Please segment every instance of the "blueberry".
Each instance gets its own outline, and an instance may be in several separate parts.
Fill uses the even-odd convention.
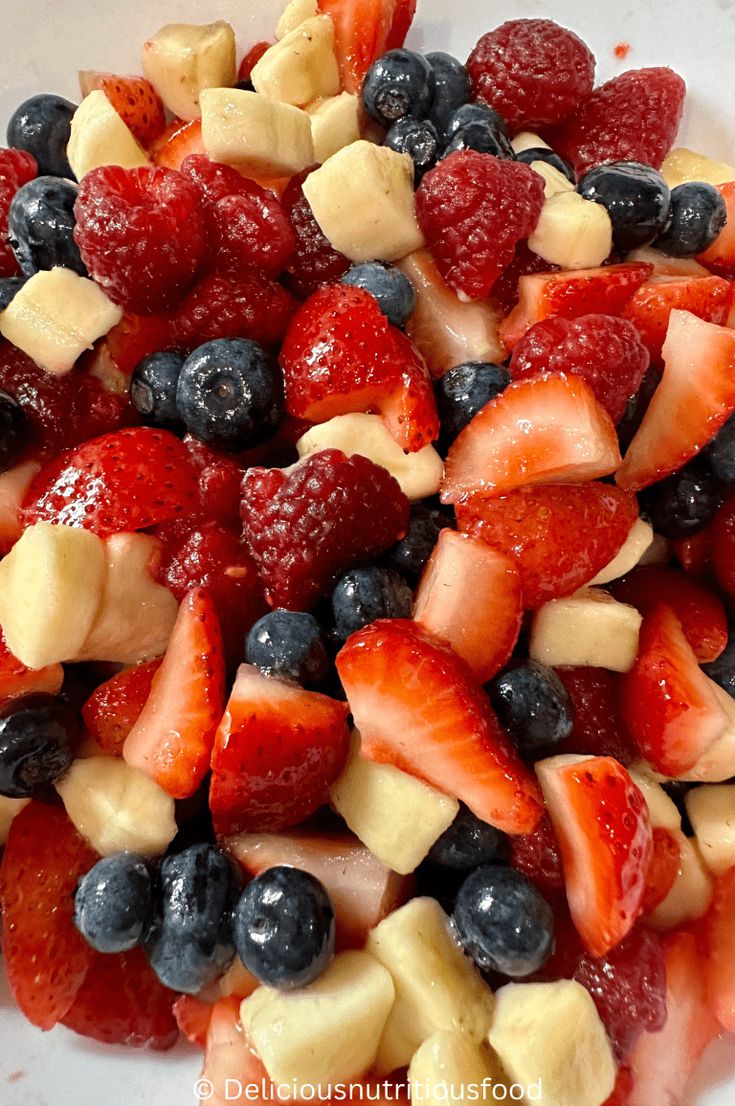
[[[75,224],[74,209],[77,193],[76,185],[53,176],[43,176],[35,179],[22,186],[12,198],[8,218],[8,239],[24,276],[32,276],[35,272],[59,266],[70,269],[82,275],[87,273],[73,235]]]
[[[481,123],[505,135],[510,146],[510,139],[508,129],[504,119],[499,113],[487,105],[476,103],[466,103],[454,111],[450,116],[445,129],[445,137],[448,142],[459,131],[470,124]]]
[[[385,558],[388,564],[402,574],[412,579],[418,578],[435,545],[441,530],[452,525],[447,516],[437,508],[433,508],[424,503],[413,503],[411,507],[409,522],[406,535],[388,551]]]
[[[278,367],[261,346],[250,339],[215,339],[199,347],[183,362],[177,386],[177,405],[180,417],[191,434],[200,440],[224,450],[241,451],[267,439],[277,428],[283,409],[283,382]]]
[[[7,127],[7,141],[9,146],[27,151],[36,159],[40,174],[75,179],[69,163],[66,152],[71,130],[71,121],[77,106],[62,97],[52,94],[38,94],[23,102],[12,114]]]
[[[416,296],[413,283],[396,267],[378,262],[368,262],[353,265],[341,279],[341,283],[359,287],[373,295],[383,313],[394,326],[403,327],[415,308]]]
[[[19,277],[8,277],[4,278],[0,278],[0,312],[6,309],[25,282],[25,278]]]
[[[430,121],[406,118],[399,120],[392,124],[385,137],[385,146],[397,152],[407,154],[412,158],[414,165],[414,182],[417,187],[424,174],[436,164],[440,142],[435,126]]]
[[[690,257],[705,251],[713,242],[727,222],[727,208],[721,192],[712,185],[702,182],[688,182],[675,187],[671,193],[671,222],[665,233],[656,240],[656,247],[669,255],[676,257]]]
[[[466,879],[457,895],[453,916],[455,930],[466,952],[482,971],[497,971],[510,978],[523,978],[540,970],[554,949],[554,922],[552,909],[535,887],[519,872],[506,867],[486,866],[479,868]]]
[[[469,123],[457,131],[447,143],[443,152],[444,157],[458,151],[473,150],[477,152],[489,154],[498,158],[512,160],[514,156],[513,149],[507,134],[481,121]]]
[[[701,666],[706,675],[725,690],[731,697],[735,698],[735,633],[731,632],[726,648],[716,660]]]
[[[4,391],[0,391],[0,472],[4,472],[15,464],[26,445],[29,433],[25,415],[23,410],[16,400]]]
[[[735,486],[735,415],[731,415],[705,450],[703,454],[711,471],[718,481],[727,487]]]
[[[487,403],[505,389],[510,382],[510,375],[504,367],[488,362],[469,362],[450,369],[437,383],[437,402],[441,425],[441,443],[446,447],[452,443],[460,432]]]
[[[173,427],[179,425],[180,421],[176,400],[178,382],[184,360],[184,356],[175,352],[163,351],[154,353],[144,358],[136,367],[131,378],[130,393],[132,404],[144,418],[146,422],[156,426]]]
[[[152,882],[150,870],[142,857],[130,852],[120,852],[101,859],[79,880],[74,899],[74,920],[76,927],[91,947],[100,953],[117,953],[129,950],[140,944],[146,935],[152,917]]]
[[[670,217],[670,190],[662,175],[651,167],[634,161],[622,161],[599,166],[587,172],[578,182],[577,191],[584,197],[600,204],[607,210],[612,223],[614,244],[620,250],[627,251],[650,243],[666,230]]]
[[[329,659],[322,630],[315,617],[308,613],[278,609],[268,613],[254,624],[247,635],[245,657],[247,663],[256,666],[266,673],[293,680],[305,686],[316,686],[322,683],[329,671]]]
[[[405,579],[392,569],[376,566],[354,568],[344,573],[337,582],[331,599],[337,637],[344,642],[350,635],[377,619],[388,618],[411,618],[413,594]]]
[[[234,918],[234,935],[237,951],[245,967],[264,984],[282,990],[290,990],[308,985],[323,973],[333,957],[335,941],[335,919],[332,905],[324,886],[309,873],[293,867],[280,866],[268,869],[251,881],[245,889],[236,908]]]
[[[569,737],[573,728],[573,709],[569,695],[557,674],[550,668],[535,661],[530,660],[494,678],[488,686],[490,697],[500,721],[522,753],[531,755],[542,748],[556,744]]]
[[[232,928],[232,915],[240,893],[241,880],[231,860],[211,844],[196,844],[177,854],[164,857],[160,871],[160,902],[146,947],[151,965],[163,985],[180,992],[194,994],[220,977],[227,970],[235,955]]]
[[[719,488],[705,462],[700,459],[695,459],[676,473],[647,490],[646,498],[654,530],[668,538],[680,538],[693,535],[709,524],[721,503]]]
[[[24,798],[31,797],[55,782],[70,767],[73,757],[72,747],[79,736],[79,725],[72,711],[58,700],[50,696],[36,695],[17,700],[7,706],[0,717],[0,795],[11,798]]]
[[[483,865],[506,861],[508,853],[508,838],[499,830],[476,817],[465,805],[461,804],[460,809],[452,824],[433,845],[427,858],[430,863],[440,867],[456,870],[470,870]]]
[[[363,100],[367,112],[384,127],[388,128],[397,120],[408,117],[419,118],[424,117],[430,108],[435,82],[434,73],[428,61],[421,55],[409,50],[401,48],[389,51],[376,60],[369,68],[363,84]]]
[[[535,161],[541,161],[550,165],[561,173],[574,185],[576,184],[576,177],[572,166],[553,150],[546,147],[533,147],[516,153],[516,160],[523,162],[530,165]]]
[[[443,135],[450,117],[456,109],[469,101],[472,92],[470,79],[465,66],[450,54],[440,51],[427,54],[426,59],[434,74],[434,93],[429,116],[440,135]]]

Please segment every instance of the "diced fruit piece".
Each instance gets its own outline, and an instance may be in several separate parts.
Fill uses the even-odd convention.
[[[528,484],[571,483],[610,474],[619,466],[620,458],[614,427],[607,413],[597,402],[589,385],[579,376],[549,373],[513,383],[483,409],[459,435],[448,454],[442,493],[443,502],[456,503],[474,494],[499,495]]]
[[[88,172],[101,166],[116,165],[129,169],[148,166],[150,162],[145,151],[108,98],[103,90],[94,90],[85,97],[73,116],[67,154],[71,167],[80,182]]]
[[[648,263],[653,266],[652,276],[684,277],[689,278],[709,276],[707,269],[692,258],[679,258],[671,257],[653,246],[644,246],[631,251],[628,255],[628,262],[638,261]]]
[[[427,1038],[414,1054],[409,1065],[408,1081],[415,1098],[425,1097],[429,1103],[438,1101],[444,1087],[464,1088],[485,1086],[488,1094],[493,1082],[504,1083],[500,1067],[489,1052],[457,1030],[440,1030]],[[458,1102],[467,1101],[463,1096]]]
[[[696,788],[689,791],[685,799],[687,814],[691,823],[703,861],[709,870],[716,876],[721,876],[735,865],[735,784],[720,784]]]
[[[336,96],[340,89],[340,79],[334,49],[334,25],[328,15],[316,15],[300,23],[266,51],[253,67],[250,78],[256,92],[275,100],[302,107],[321,97]]]
[[[181,120],[174,120],[163,134],[152,146],[149,152],[151,159],[155,165],[175,170],[180,170],[184,160],[189,156],[204,154],[201,119],[197,119],[183,124]]]
[[[143,71],[168,110],[180,119],[195,120],[200,114],[200,94],[205,89],[232,86],[236,79],[236,59],[235,36],[232,27],[223,20],[207,25],[169,24],[163,27],[149,40],[144,43],[142,57]]]
[[[307,107],[311,122],[315,161],[322,164],[341,149],[357,141],[360,137],[359,101],[356,95],[343,91],[342,93],[317,101]]]
[[[685,836],[680,830],[673,834],[678,843],[680,855],[677,876],[667,896],[646,918],[646,922],[657,930],[665,932],[700,919],[706,914],[712,898],[713,878],[704,865],[696,841]]]
[[[279,41],[298,26],[318,13],[318,6],[316,0],[290,0],[282,12],[275,29],[275,39]]]
[[[715,160],[684,147],[676,147],[669,152],[661,167],[661,172],[670,188],[672,189],[683,183],[692,182],[705,182],[716,186],[725,183],[735,181],[735,167]]]
[[[315,166],[293,176],[282,196],[283,205],[289,214],[296,239],[296,248],[288,267],[288,283],[298,294],[305,297],[316,291],[324,283],[335,283],[350,266],[349,260],[334,249],[322,232],[303,193],[303,184]]]
[[[536,769],[561,849],[567,897],[573,921],[587,949],[595,956],[602,956],[626,936],[640,913],[652,851],[652,831],[645,799],[624,768],[611,757],[562,756],[538,762]]]
[[[727,280],[714,276],[692,277],[666,276],[653,276],[637,290],[623,311],[623,316],[634,324],[654,363],[660,361],[672,310],[684,310],[708,322],[724,325],[727,320],[732,290]]]
[[[617,675],[603,668],[585,667],[558,668],[558,674],[572,701],[574,720],[574,728],[567,742],[557,748],[559,752],[607,756],[611,756],[627,766],[635,759],[636,751],[621,718]]]
[[[681,848],[678,835],[660,827],[654,827],[652,834],[653,851],[644,894],[641,905],[641,913],[644,917],[662,903],[668,896],[678,878],[681,859]]]
[[[735,773],[735,701],[721,686],[710,679],[706,678],[707,693],[713,696],[725,718],[725,725],[719,736],[707,747],[692,767],[680,773],[677,777],[683,781],[696,782],[719,783],[732,778]]]
[[[82,714],[85,725],[95,743],[104,752],[114,755],[121,755],[124,742],[144,707],[149,696],[153,678],[161,663],[159,658],[124,670],[98,686],[83,706]]]
[[[540,817],[539,795],[534,782],[521,763],[501,729],[485,695],[473,683],[470,672],[450,648],[411,621],[383,619],[352,636],[337,658],[337,667],[362,741],[362,754],[378,762],[391,764],[466,803],[477,817],[509,833],[532,832]],[[418,671],[420,692],[416,692]]]
[[[713,897],[709,910],[703,922],[706,952],[704,964],[704,974],[708,1005],[721,1027],[730,1033],[735,1026],[735,972],[733,968],[733,950],[735,946],[735,930],[733,926],[733,908],[735,904],[735,866],[724,870],[715,881]]]
[[[270,1087],[267,1072],[245,1035],[240,1018],[240,1001],[233,997],[226,997],[219,1000],[210,1008],[211,1014],[206,1035],[205,1053],[202,1074],[203,1085],[213,1092],[205,1099],[213,1106],[226,1106],[235,1081],[244,1087]]]
[[[654,828],[662,828],[674,835],[680,834],[682,820],[680,810],[658,781],[662,778],[643,760],[635,760],[628,768],[629,774],[643,794],[649,809],[649,815],[651,823]]]
[[[353,0],[319,0],[318,9],[330,15],[335,25],[335,42],[342,84],[350,93],[359,91],[366,73],[371,64],[387,50],[401,47],[411,24],[416,8],[415,0],[361,0],[357,3]]]
[[[654,542],[654,533],[650,523],[639,517],[634,522],[624,543],[618,552],[607,565],[602,568],[590,582],[591,585],[602,585],[618,580],[636,567]],[[617,597],[625,600],[622,595]]]
[[[165,129],[165,117],[163,105],[149,81],[139,77],[124,77],[109,73],[90,71],[82,71],[79,75],[81,91],[83,98],[96,89],[102,90],[138,142],[145,147],[154,141]]]
[[[735,230],[733,226],[735,219],[735,181],[720,185],[720,191],[724,198],[727,210],[727,223],[710,247],[704,252],[699,255],[697,259],[709,269],[730,280],[735,277]]]
[[[173,1004],[172,1011],[180,1032],[191,1042],[204,1050],[214,1005],[187,994],[181,994]],[[239,1024],[239,1004],[237,1010],[237,1021]]]
[[[1,633],[0,636],[0,707],[13,700],[27,695],[42,694],[56,695],[63,683],[64,673],[60,663],[55,663],[39,668],[29,669],[11,653]]]
[[[593,202],[573,191],[564,190],[546,199],[534,230],[528,239],[529,248],[546,261],[568,270],[580,270],[601,265],[612,252],[612,225],[607,211],[599,204]]]
[[[291,176],[314,164],[314,150],[309,116],[299,108],[251,92],[238,89],[212,88],[201,93],[202,137],[205,153],[214,161],[230,165],[244,173],[250,173],[256,176]]]
[[[31,800],[22,798],[16,799],[8,798],[4,796],[0,796],[0,847],[4,847],[7,843],[11,825],[14,819],[20,812]]]
[[[41,466],[37,461],[24,461],[0,474],[0,554],[6,555],[21,535],[24,529],[20,515],[21,504],[28,487]]]
[[[533,621],[528,655],[539,662],[553,666],[578,666],[601,667],[616,672],[628,672],[633,666],[637,657],[642,616],[634,607],[618,602],[602,589],[584,588],[568,598],[554,600],[538,609]]]
[[[522,613],[520,577],[514,563],[508,556],[491,548],[478,538],[446,528],[441,534],[422,576],[415,599],[413,616],[418,623],[450,645],[469,666],[480,683],[484,683],[498,672],[509,659],[520,632]]]

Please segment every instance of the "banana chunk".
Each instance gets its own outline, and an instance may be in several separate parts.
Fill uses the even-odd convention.
[[[613,559],[605,566],[599,572],[589,584],[594,585],[602,585],[620,578],[625,575],[640,563],[641,559],[653,544],[654,534],[651,524],[639,517],[633,524],[623,545]]]
[[[25,798],[16,799],[0,796],[0,848],[6,844],[11,824],[16,815],[27,805],[30,800]]]
[[[103,91],[95,89],[83,99],[72,118],[70,138],[67,148],[67,158],[78,180],[91,170],[105,165],[116,165],[126,169],[145,167],[151,164],[147,155]]]
[[[236,46],[233,28],[226,21],[218,21],[207,25],[169,24],[161,28],[143,47],[142,62],[144,74],[170,112],[179,118],[190,121],[200,117],[200,97],[203,89],[233,86],[236,79]]]
[[[425,1106],[446,1106],[450,1102],[457,1106],[464,1106],[477,1101],[490,1103],[499,1101],[498,1095],[492,1096],[492,1086],[506,1086],[506,1080],[503,1072],[487,1046],[478,1045],[461,1033],[454,1031],[440,1031],[425,1041],[416,1052],[409,1067],[408,1078],[412,1100]]]
[[[735,181],[735,166],[717,161],[684,147],[677,147],[668,154],[661,168],[662,175],[671,189],[683,183],[695,181],[708,183],[716,186],[722,184]]]
[[[676,834],[680,849],[680,861],[677,877],[667,897],[648,915],[647,923],[657,930],[666,931],[702,917],[709,908],[713,892],[713,880],[704,863],[696,841],[686,836],[679,830]]]
[[[701,856],[708,870],[716,876],[721,875],[735,864],[735,784],[719,784],[692,789],[685,797],[686,810],[693,828]]]
[[[357,96],[344,90],[340,95],[318,100],[307,106],[306,110],[310,116],[314,149],[315,162],[322,164],[341,149],[359,140],[360,136],[359,113],[359,105]]]
[[[275,29],[275,39],[279,41],[301,24],[314,16],[318,15],[318,5],[316,0],[291,0],[284,9]]]
[[[598,267],[608,257],[612,249],[612,226],[610,218],[603,206],[580,196],[574,189],[558,191],[545,201],[537,226],[528,239],[529,248],[546,261],[569,270]],[[538,163],[534,163],[533,168],[537,169]]]
[[[202,117],[202,138],[205,151],[211,159],[260,176],[292,176],[315,162],[310,117],[299,108],[246,90],[223,88],[213,88],[202,91],[200,98]]]
[[[554,600],[544,605],[537,611],[532,624],[529,654],[532,659],[554,667],[562,665],[602,667],[618,672],[627,672],[632,668],[638,651],[640,627],[643,617],[632,606],[618,602],[603,591],[593,588],[584,588],[569,598]]]
[[[334,46],[334,25],[330,15],[317,15],[301,23],[267,50],[252,69],[251,80],[257,92],[276,100],[301,107],[320,97],[335,97],[340,90],[340,78]]]

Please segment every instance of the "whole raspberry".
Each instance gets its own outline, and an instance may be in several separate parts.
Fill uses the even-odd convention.
[[[531,234],[536,226],[545,198],[543,179],[524,163],[496,159],[490,155],[467,150],[452,153],[424,177],[416,196],[418,220],[428,246],[443,278],[455,291],[471,299],[486,298],[503,269],[513,260],[517,243]]]
[[[591,386],[597,398],[616,423],[624,416],[629,400],[638,392],[649,364],[649,354],[633,324],[622,318],[599,314],[589,314],[573,320],[558,318],[547,319],[532,326],[514,347],[510,367],[511,378],[520,379],[546,371],[575,373],[583,377]]]
[[[202,278],[186,296],[174,314],[172,323],[177,345],[188,350],[205,342],[221,338],[243,337],[269,345],[277,344],[283,338],[296,305],[288,290],[258,272],[244,272],[237,275],[209,275]]]
[[[627,767],[636,757],[633,744],[620,713],[620,699],[617,675],[602,668],[584,667],[560,667],[557,672],[572,701],[574,721],[574,728],[569,738],[556,748],[559,753],[613,757]]]
[[[206,254],[206,235],[199,194],[190,181],[174,170],[144,168],[128,170],[113,165],[92,170],[82,179],[75,207],[76,225],[74,236],[87,269],[112,300],[129,310],[145,314],[174,306],[192,282]]]
[[[674,142],[682,114],[686,88],[684,80],[669,67],[654,67],[627,71],[592,91],[572,116],[548,136],[555,150],[572,163],[578,175],[601,163],[630,160],[650,165],[658,169]]]
[[[292,178],[282,197],[282,203],[289,215],[295,236],[295,251],[287,267],[289,286],[299,295],[305,298],[325,283],[335,283],[350,267],[349,260],[333,248],[321,230],[302,191],[302,183],[317,166],[313,166]]]
[[[548,19],[518,19],[508,21],[481,38],[470,55],[467,65],[476,98],[492,107],[502,115],[512,132],[562,122],[594,88],[595,57],[587,46],[576,34]]]
[[[508,311],[517,305],[519,301],[519,282],[521,277],[541,273],[549,273],[559,271],[559,266],[548,262],[530,250],[525,240],[518,243],[513,260],[503,271],[493,287],[493,300]]]
[[[532,834],[515,835],[510,838],[510,865],[523,874],[548,898],[553,899],[563,891],[564,883],[560,850],[549,815],[545,814]]]
[[[8,241],[8,215],[12,198],[21,186],[37,176],[38,166],[32,155],[23,150],[1,148],[0,153],[0,277],[16,276],[20,271],[15,257]]]
[[[395,479],[383,468],[359,455],[348,457],[339,450],[325,450],[310,457],[288,470],[252,468],[244,476],[242,507],[245,540],[256,563],[270,606],[298,610],[309,610],[343,571],[359,562],[370,561],[406,534],[410,505]]]

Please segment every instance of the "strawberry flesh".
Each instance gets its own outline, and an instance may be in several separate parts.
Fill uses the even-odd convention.
[[[98,686],[84,704],[82,711],[84,723],[91,737],[101,750],[111,755],[121,755],[124,743],[142,711],[149,696],[153,679],[161,663],[161,659],[155,659],[124,670]]]

